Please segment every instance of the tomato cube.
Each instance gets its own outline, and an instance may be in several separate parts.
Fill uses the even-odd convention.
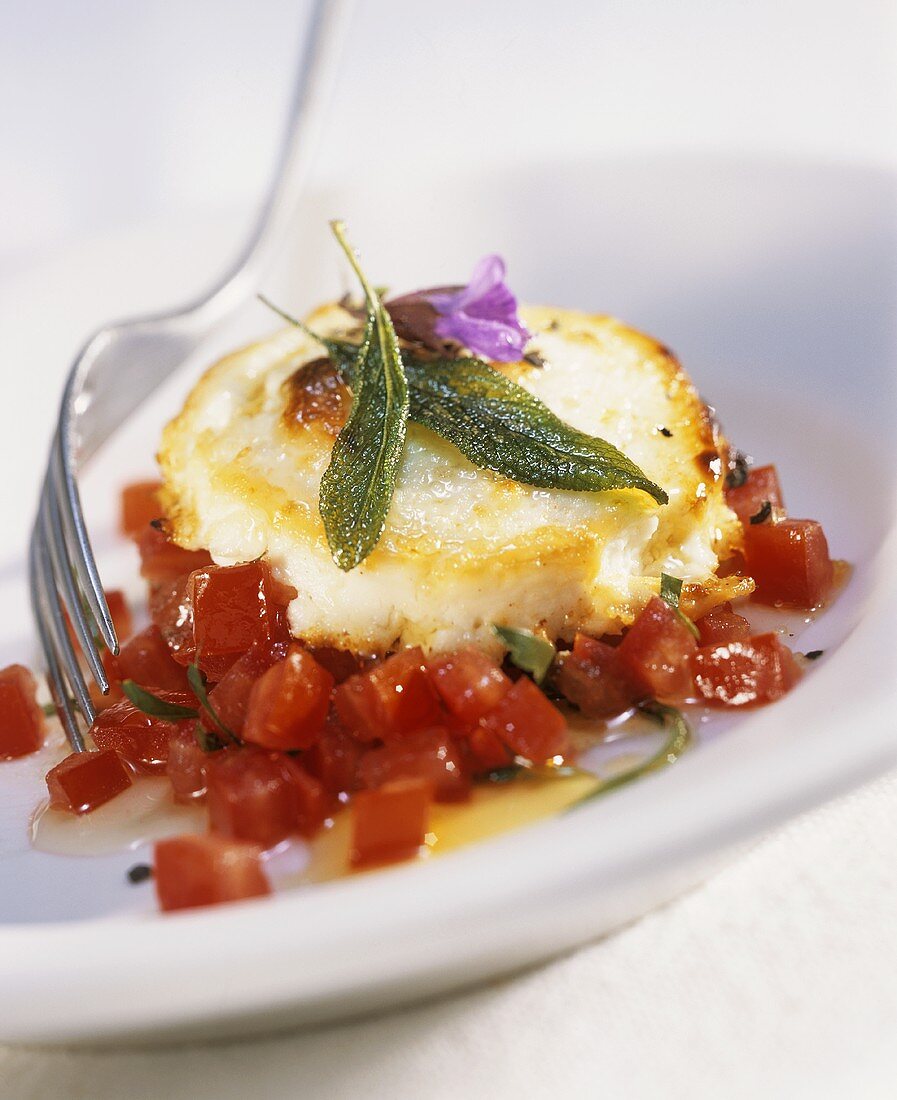
[[[294,760],[286,755],[253,748],[225,751],[210,759],[207,766],[207,796],[212,830],[222,835],[256,842],[267,848],[294,834],[312,835],[324,821],[329,807],[329,801],[321,785]]]
[[[191,572],[187,588],[187,595],[193,609],[193,630],[197,665],[211,680],[218,681],[237,659],[254,644],[271,642],[282,627],[277,608],[276,589],[267,566],[260,562],[229,567],[210,566]]]
[[[161,481],[153,480],[133,483],[125,486],[121,494],[120,529],[125,536],[133,536],[144,531],[152,521],[163,516],[158,494],[162,486]]]
[[[285,751],[309,748],[317,741],[323,729],[335,680],[307,651],[297,645],[292,645],[285,658],[268,669],[252,686],[243,734],[245,740],[263,747]]]
[[[155,581],[150,583],[148,603],[150,618],[159,631],[173,659],[184,667],[195,659],[195,647],[193,627],[193,608],[187,593],[189,573],[178,577]]]
[[[482,726],[476,726],[469,730],[460,742],[461,747],[467,759],[467,766],[472,775],[479,776],[508,766],[513,763],[513,753],[495,732]]]
[[[814,520],[790,520],[752,525],[746,528],[744,551],[748,573],[753,577],[756,585],[754,597],[762,602],[802,609],[812,609],[824,602],[834,583],[834,570],[825,535],[820,524]]]
[[[242,735],[248,709],[251,690],[260,677],[277,662],[286,657],[287,647],[282,642],[256,643],[231,666],[219,682],[209,693],[210,702],[222,723],[236,734]],[[208,729],[216,728],[204,713],[201,720]]]
[[[765,704],[781,697],[797,682],[802,673],[792,653],[777,635],[770,633],[720,645],[701,647],[693,655],[691,661],[695,686],[699,696],[709,704],[736,707]]]
[[[17,758],[39,750],[43,743],[46,723],[43,712],[36,700],[37,685],[34,677],[28,669],[23,666],[15,664],[0,670],[0,760]]]
[[[358,773],[361,786],[368,788],[378,788],[399,779],[424,779],[431,783],[436,801],[458,801],[466,799],[470,792],[470,784],[461,750],[447,730],[438,728],[412,733],[398,742],[367,750],[361,760]]]
[[[336,684],[340,684],[351,676],[362,670],[362,665],[358,657],[351,652],[330,647],[310,647],[310,652],[317,662],[332,675]]]
[[[354,791],[356,786],[358,765],[363,750],[354,737],[343,728],[332,711],[327,719],[324,729],[317,742],[302,759],[308,769],[322,784],[325,790],[332,794]]]
[[[129,767],[114,749],[70,754],[49,771],[46,777],[51,806],[78,814],[88,813],[107,802],[132,785],[132,774]]]
[[[147,527],[135,537],[141,560],[141,575],[149,582],[171,580],[212,564],[210,555],[204,550],[187,550],[180,547],[170,540],[165,532],[154,527]]]
[[[390,783],[376,790],[357,792],[352,801],[352,835],[350,853],[350,865],[357,869],[379,863],[408,859],[415,855],[425,840],[433,789],[425,779],[407,779]]]
[[[158,627],[152,625],[136,635],[123,646],[116,660],[116,679],[129,679],[150,690],[160,689],[167,691],[184,693],[190,691],[184,667],[174,660]]]
[[[517,754],[538,765],[567,753],[569,746],[566,718],[529,678],[524,676],[514,683],[499,703],[483,720],[483,727],[494,734]]]
[[[124,700],[105,709],[98,714],[89,732],[98,749],[114,750],[138,772],[149,774],[165,772],[170,738],[179,723],[145,714],[128,700]],[[196,708],[197,704],[192,694],[158,690],[155,694],[160,698],[179,706]],[[184,720],[191,732],[195,725],[195,719]]]
[[[750,634],[750,625],[747,619],[733,611],[731,603],[727,602],[714,608],[695,622],[699,635],[699,645],[704,646],[717,645],[747,639]]]
[[[561,661],[555,676],[555,684],[560,693],[588,717],[608,718],[625,712],[637,702],[641,693],[628,680],[617,662],[617,649],[585,634],[577,633],[572,651]]]
[[[337,687],[334,697],[337,712],[343,724],[361,740],[368,741],[378,739],[393,740],[420,729],[439,724],[441,713],[439,699],[427,673],[424,657],[419,646],[397,652],[368,671],[351,677]]]
[[[271,894],[271,887],[260,860],[261,851],[256,845],[228,840],[219,837],[186,835],[159,840],[154,847],[154,882],[160,907],[164,912],[218,904]]]
[[[659,597],[654,595],[626,633],[616,651],[618,667],[623,675],[643,697],[671,700],[685,698],[689,693],[692,684],[687,660],[697,647],[696,639],[668,603]]]
[[[431,659],[429,663],[430,677],[444,705],[451,714],[465,723],[475,724],[497,705],[511,687],[511,681],[494,661],[481,651],[472,646],[450,654]]]
[[[202,749],[197,739],[195,730],[182,723],[170,735],[167,759],[165,769],[173,790],[174,800],[179,803],[188,803],[205,799],[207,783],[206,771],[208,763],[216,754],[208,753]]]
[[[748,527],[751,517],[759,513],[767,501],[775,508],[784,509],[784,502],[776,468],[772,464],[751,469],[746,480],[741,486],[725,489],[726,504],[733,510],[744,525]]]

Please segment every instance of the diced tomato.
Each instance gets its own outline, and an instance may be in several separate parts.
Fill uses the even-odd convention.
[[[161,517],[162,513],[158,492],[161,488],[161,482],[157,480],[132,483],[125,486],[121,495],[120,530],[126,536],[133,536],[144,531],[152,521]]]
[[[280,626],[275,586],[268,568],[263,562],[253,562],[243,565],[225,567],[213,565],[191,572],[186,593],[193,609],[193,628],[197,665],[213,681],[220,680],[233,663],[254,644],[271,642]]]
[[[278,661],[283,659],[288,651],[286,645],[280,642],[269,643],[265,642],[255,644],[233,664],[209,694],[210,701],[221,722],[236,734],[242,735],[248,709],[251,690],[260,677]],[[215,728],[208,716],[202,714],[203,725],[210,729]]]
[[[286,755],[253,748],[225,751],[210,759],[207,766],[207,795],[212,830],[224,836],[254,841],[269,848],[292,834],[312,835],[322,824],[329,807],[329,801],[321,785],[294,760]]]
[[[360,784],[367,788],[379,788],[390,782],[401,779],[424,779],[431,783],[437,801],[457,801],[466,799],[470,792],[470,781],[465,769],[461,750],[447,730],[438,728],[416,732],[395,743],[368,750],[361,759],[359,770]]]
[[[513,753],[495,732],[482,726],[476,726],[469,730],[460,742],[461,747],[467,757],[468,771],[477,776],[506,767],[513,762]]]
[[[0,670],[0,760],[20,757],[39,750],[43,743],[46,725],[43,711],[36,701],[37,683],[30,671],[23,666],[15,664]]]
[[[319,779],[326,791],[332,794],[352,791],[356,788],[358,764],[363,750],[355,738],[342,727],[335,713],[330,711],[323,732],[316,743],[303,758],[308,770]]]
[[[189,573],[178,577],[155,581],[150,584],[148,603],[151,620],[158,628],[171,655],[177,663],[186,666],[194,661],[195,649],[193,626],[193,609],[187,593]]]
[[[310,647],[310,652],[317,662],[332,675],[336,684],[340,684],[351,676],[361,671],[362,665],[358,657],[351,652],[330,647]]]
[[[90,736],[100,750],[114,749],[139,772],[150,774],[165,772],[170,739],[178,723],[145,714],[126,699],[105,709],[98,714],[90,730]],[[160,698],[179,706],[196,708],[197,704],[192,694],[159,690],[154,693]],[[195,726],[195,719],[187,720],[190,730]]]
[[[271,887],[260,861],[261,850],[256,845],[228,840],[215,836],[186,835],[157,841],[154,848],[154,883],[160,907],[164,912],[218,904],[271,894]]]
[[[472,646],[450,654],[431,659],[429,663],[430,677],[444,705],[452,715],[466,723],[475,724],[498,704],[510,688],[512,681],[505,675],[497,664],[481,651]]]
[[[189,692],[189,685],[184,667],[174,660],[157,626],[151,625],[136,635],[123,646],[116,662],[116,679],[130,679],[145,688],[177,692]]]
[[[701,646],[719,645],[734,641],[746,640],[750,634],[750,624],[746,618],[733,611],[731,603],[727,602],[714,608],[695,622],[700,635],[699,642]]]
[[[695,638],[673,609],[660,597],[654,595],[626,633],[616,650],[617,666],[637,691],[643,695],[659,699],[674,700],[686,697],[691,687],[688,659],[697,647]]]
[[[625,712],[637,702],[642,693],[630,683],[617,661],[617,648],[582,633],[577,633],[572,651],[560,662],[554,681],[560,693],[588,717],[608,718]]]
[[[749,525],[745,530],[744,552],[748,572],[756,583],[755,598],[763,602],[803,609],[811,609],[822,604],[830,592],[834,578],[834,571],[825,534],[817,521],[788,519],[777,522]]]
[[[741,486],[725,489],[725,501],[745,526],[749,525],[750,518],[758,514],[767,501],[774,507],[784,509],[784,502],[776,468],[772,464],[752,469],[749,473],[747,479]]]
[[[308,652],[298,645],[291,645],[285,658],[268,669],[252,686],[243,734],[244,740],[264,747],[284,751],[310,748],[320,736],[327,715],[334,679]]]
[[[167,760],[165,770],[172,787],[175,801],[181,803],[188,803],[205,799],[207,785],[206,774],[208,762],[215,754],[205,752],[199,744],[194,730],[184,723],[176,727],[170,736]]]
[[[88,751],[70,754],[48,772],[46,778],[51,806],[78,814],[88,813],[107,802],[132,785],[132,772],[114,748],[98,751]]]
[[[360,739],[366,741],[378,739],[393,740],[420,729],[439,724],[441,713],[439,699],[427,673],[424,657],[420,647],[413,647],[396,653],[368,671],[351,677],[335,689],[334,700],[337,712],[344,725]]]
[[[425,840],[430,808],[433,792],[429,783],[418,778],[394,781],[376,790],[357,792],[351,803],[352,831],[350,865],[356,869],[379,863],[396,861],[413,857]]]
[[[701,647],[692,655],[691,662],[695,686],[700,697],[710,704],[733,707],[763,704],[776,700],[786,693],[800,678],[801,672],[793,655],[777,635],[770,633],[720,645]]]
[[[210,555],[204,550],[191,551],[183,549],[170,540],[165,532],[154,527],[147,527],[134,537],[141,559],[141,575],[149,582],[169,581],[212,564]]]
[[[483,720],[483,727],[494,734],[517,754],[538,765],[567,753],[569,746],[566,718],[529,678],[524,676],[515,682],[492,711]]]

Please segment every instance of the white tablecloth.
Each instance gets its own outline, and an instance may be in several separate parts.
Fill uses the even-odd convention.
[[[76,1050],[0,1049],[0,1095],[6,1100],[154,1100],[306,1097],[315,1098],[603,1097],[630,1100],[725,1098],[893,1098],[897,1088],[897,772],[800,818],[765,839],[699,889],[598,943],[521,976],[446,1000],[343,1025],[248,1042],[151,1050]]]

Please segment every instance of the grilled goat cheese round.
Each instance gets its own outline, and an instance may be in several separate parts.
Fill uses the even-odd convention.
[[[666,506],[637,489],[589,493],[532,488],[475,467],[450,444],[413,422],[383,537],[369,557],[351,572],[342,572],[331,559],[318,506],[319,483],[351,399],[317,343],[295,327],[220,360],[199,380],[180,414],[165,428],[159,457],[164,479],[163,499],[175,541],[186,548],[206,548],[221,565],[266,557],[276,577],[298,590],[288,612],[293,633],[310,643],[375,653],[414,643],[435,652],[473,642],[495,653],[502,649],[491,628],[493,622],[569,640],[577,629],[600,635],[627,626],[658,587],[661,572],[682,578],[694,607],[709,606],[735,595],[739,581],[717,580],[714,570],[738,543],[740,526],[723,498],[727,451],[703,402],[673,356],[665,348],[611,318],[541,307],[521,309],[537,359],[494,366],[538,397],[569,425],[612,442],[670,495]],[[317,310],[307,322],[319,334],[359,339],[358,320],[336,304]]]

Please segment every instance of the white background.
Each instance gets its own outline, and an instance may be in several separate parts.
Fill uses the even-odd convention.
[[[408,1096],[488,1095],[729,1096],[891,1096],[897,1093],[897,964],[894,781],[885,782],[794,824],[694,894],[583,953],[508,984],[384,1020],[240,1047],[145,1055],[0,1052],[2,1096]],[[327,134],[315,170],[320,181],[363,180],[386,157],[415,168],[474,162],[484,168],[657,149],[753,152],[897,166],[897,6],[892,3],[772,2],[451,2],[360,2]],[[235,206],[251,210],[273,156],[306,6],[279,1],[1,1],[0,22],[0,295],[82,241],[155,222],[202,220]],[[4,359],[3,379],[14,387],[15,364]]]

